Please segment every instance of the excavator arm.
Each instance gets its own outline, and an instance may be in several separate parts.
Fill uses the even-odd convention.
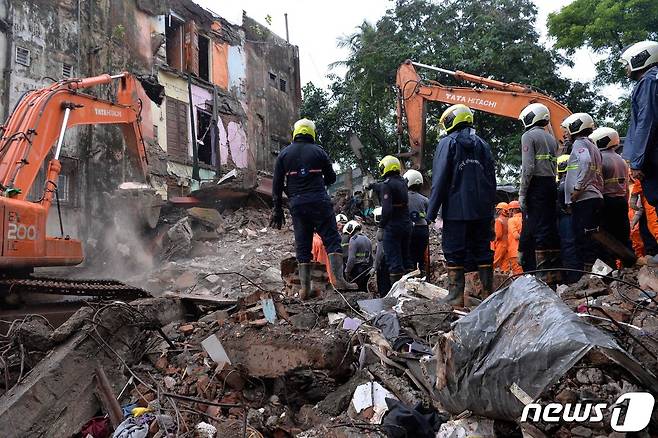
[[[2,128],[2,137],[0,141],[0,214],[2,229],[2,244],[0,258],[0,269],[32,268],[38,266],[61,266],[78,264],[83,260],[81,243],[68,237],[54,238],[45,236],[48,213],[53,200],[61,167],[59,159],[66,131],[70,127],[81,125],[117,125],[121,127],[128,150],[134,154],[145,183],[149,183],[148,163],[142,130],[141,117],[142,106],[148,102],[147,94],[134,76],[127,72],[112,76],[106,74],[90,78],[61,81],[42,89],[31,91],[22,98]],[[48,165],[43,195],[39,202],[31,202],[26,199],[39,172],[54,147],[54,155]],[[80,91],[96,86],[110,83],[118,81],[116,102],[100,99]]]
[[[572,113],[568,108],[553,99],[522,84],[506,83],[458,71],[452,71],[417,63],[407,60],[398,67],[396,82],[398,91],[397,114],[397,135],[402,136],[404,128],[403,120],[406,115],[411,152],[405,155],[412,159],[414,168],[424,170],[422,159],[425,145],[426,101],[436,101],[451,104],[464,104],[473,109],[516,119],[524,108],[531,103],[542,103],[549,108],[551,115],[550,126],[558,141],[562,143],[562,133],[561,122]],[[484,88],[446,86],[434,81],[422,81],[414,66],[429,68],[452,76],[460,80],[476,84]]]

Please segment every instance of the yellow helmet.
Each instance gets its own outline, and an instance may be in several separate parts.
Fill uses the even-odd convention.
[[[315,123],[311,120],[303,118],[295,122],[292,136],[293,140],[298,135],[310,135],[316,142],[316,130]]]
[[[560,155],[557,159],[557,170],[558,174],[566,172],[567,168],[568,161],[570,156],[569,154],[562,154],[564,155]]]
[[[463,123],[473,124],[473,113],[470,108],[462,104],[457,104],[451,106],[444,111],[439,120],[440,129],[449,134],[459,125]]]
[[[396,171],[400,172],[401,168],[400,161],[395,157],[390,155],[386,155],[379,163],[379,170],[381,176],[385,176],[388,172]]]

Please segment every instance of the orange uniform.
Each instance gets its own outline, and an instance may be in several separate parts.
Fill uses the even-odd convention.
[[[313,234],[312,249],[312,257],[313,261],[324,264],[326,268],[329,277],[329,281],[333,284],[335,284],[330,265],[327,253],[322,241],[321,237],[316,233]]]
[[[495,239],[492,243],[492,248],[494,251],[494,261],[493,263],[494,269],[499,268],[505,272],[509,267],[504,265],[507,259],[508,235],[508,218],[502,212],[495,220],[495,224],[494,228],[495,232]]]
[[[642,189],[641,184],[639,180],[635,180],[633,184],[632,190],[632,194],[639,194],[641,198],[645,216],[646,216],[647,224],[649,230],[656,240],[658,240],[658,215],[655,208],[647,202],[645,198],[642,193]]]
[[[517,260],[519,242],[522,226],[522,214],[517,211],[508,221],[508,235],[507,256],[509,270],[516,274],[522,273],[523,271]]]

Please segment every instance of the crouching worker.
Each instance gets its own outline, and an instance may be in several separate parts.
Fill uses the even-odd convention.
[[[296,256],[299,266],[299,273],[301,285],[300,298],[304,299],[308,297],[311,291],[311,263],[313,233],[317,232],[320,236],[328,254],[332,275],[337,289],[355,289],[356,285],[346,282],[343,276],[343,256],[341,246],[341,238],[338,232],[333,206],[325,188],[336,181],[336,176],[330,159],[322,147],[316,143],[315,123],[310,120],[302,119],[295,123],[292,143],[281,151],[276,161],[273,178],[273,209],[270,223],[270,227],[281,229],[285,221],[282,204],[282,197],[284,190],[289,200],[289,206],[295,234]]]
[[[373,265],[372,250],[372,244],[369,238],[361,232],[362,228],[361,224],[354,220],[347,222],[342,231],[350,236],[349,243],[348,257],[345,272],[346,277],[355,282],[361,291],[367,291],[367,285],[369,277],[369,273]]]

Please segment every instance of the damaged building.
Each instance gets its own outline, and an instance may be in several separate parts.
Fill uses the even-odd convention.
[[[188,0],[95,0],[82,2],[69,0],[3,1],[0,8],[0,60],[5,72],[0,81],[1,116],[5,120],[26,91],[43,87],[57,80],[125,71],[154,78],[164,87],[164,101],[159,105],[152,102],[141,109],[142,132],[147,145],[151,183],[164,200],[184,199],[205,182],[215,181],[236,168],[242,188],[266,187],[276,153],[289,141],[290,129],[298,115],[301,98],[298,48],[245,15],[241,25],[235,25]],[[105,226],[101,213],[106,207],[103,194],[112,192],[121,183],[135,178],[135,167],[126,149],[119,126],[83,126],[67,130],[61,159],[62,167],[58,188],[66,234],[76,237],[91,237]],[[32,187],[31,197],[36,200],[42,195],[45,182],[45,169]],[[88,89],[89,93],[106,98],[114,95],[112,85]],[[48,223],[50,234],[60,229],[54,208]]]

